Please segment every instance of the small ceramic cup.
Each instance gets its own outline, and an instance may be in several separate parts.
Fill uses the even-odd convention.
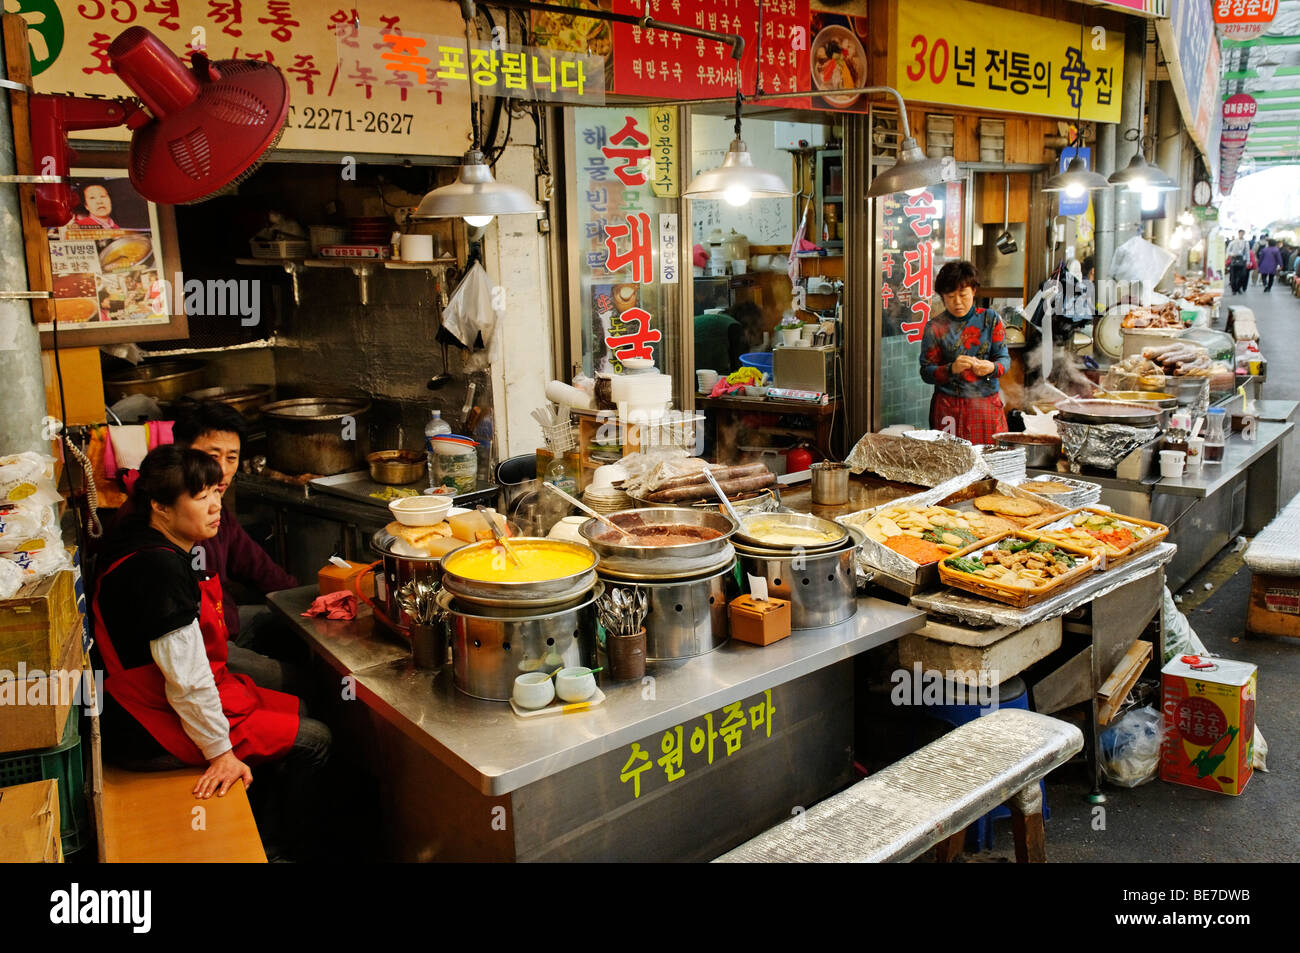
[[[542,709],[551,702],[557,693],[547,672],[530,672],[518,676],[514,682],[513,699],[519,707],[528,710]]]
[[[555,686],[555,694],[562,700],[566,702],[579,702],[584,701],[591,697],[596,691],[596,678],[589,668],[583,667],[570,667],[562,669],[554,676]]]

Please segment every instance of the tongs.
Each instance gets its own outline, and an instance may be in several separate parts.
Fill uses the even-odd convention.
[[[511,561],[517,568],[522,565],[517,555],[508,540],[500,531],[491,513],[481,504],[477,504],[475,509],[483,515],[496,544],[502,547]]]

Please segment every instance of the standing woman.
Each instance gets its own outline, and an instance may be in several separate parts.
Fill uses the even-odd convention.
[[[1275,239],[1269,239],[1267,245],[1262,248],[1258,256],[1258,270],[1262,278],[1263,287],[1265,292],[1270,292],[1277,273],[1283,266],[1283,257]]]
[[[991,444],[993,434],[1007,431],[1007,423],[998,380],[1010,367],[1003,323],[995,311],[972,306],[980,285],[979,272],[968,260],[945,263],[935,278],[935,289],[943,299],[945,311],[928,320],[921,343],[920,372],[923,380],[935,386],[930,409],[930,424],[933,429],[946,431],[976,444]]]

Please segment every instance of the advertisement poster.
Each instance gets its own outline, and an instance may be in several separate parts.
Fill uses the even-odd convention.
[[[104,325],[167,325],[170,321],[171,301],[161,277],[162,257],[156,208],[133,189],[124,170],[87,170],[74,172],[73,187],[81,201],[70,224],[48,230],[55,312],[60,332],[82,344],[81,335],[103,329]],[[40,331],[51,331],[51,325],[40,325]]]

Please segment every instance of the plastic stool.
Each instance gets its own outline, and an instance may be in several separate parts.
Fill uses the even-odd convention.
[[[1018,677],[1014,677],[997,686],[998,698],[996,705],[982,707],[976,703],[958,704],[918,705],[927,716],[944,722],[955,728],[1001,708],[1029,710],[1026,684]],[[1010,816],[1010,810],[1003,804],[980,818],[967,830],[966,848],[974,852],[993,849],[994,821]],[[945,697],[953,697],[971,694],[977,690],[945,679]],[[1040,790],[1043,800],[1043,816],[1045,821],[1050,818],[1044,783],[1040,780]]]

